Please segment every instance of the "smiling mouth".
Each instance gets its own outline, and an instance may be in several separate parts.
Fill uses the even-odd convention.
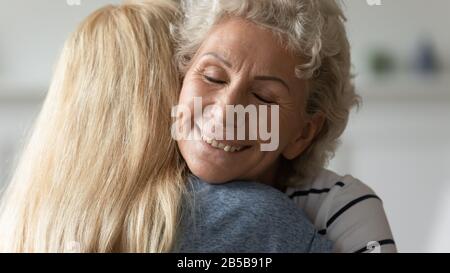
[[[214,148],[223,150],[223,151],[232,153],[237,152],[238,152],[247,148],[251,146],[239,146],[227,144],[221,142],[213,138],[208,137],[206,136],[202,136],[202,140],[207,144]]]

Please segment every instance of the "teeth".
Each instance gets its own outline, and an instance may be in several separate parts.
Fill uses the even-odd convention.
[[[208,137],[203,136],[202,138],[204,142],[208,143],[209,144],[213,147],[215,148],[222,149],[226,152],[234,152],[239,151],[243,148],[241,146],[237,147],[236,146],[226,145]]]

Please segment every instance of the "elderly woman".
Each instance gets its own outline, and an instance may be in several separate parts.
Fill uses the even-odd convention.
[[[364,252],[371,246],[380,246],[376,249],[385,252],[396,252],[396,247],[380,200],[368,186],[349,175],[341,176],[324,168],[325,164],[335,151],[339,139],[346,126],[351,108],[359,102],[351,81],[350,49],[344,26],[345,17],[335,0],[184,0],[183,4],[185,19],[179,30],[180,45],[177,54],[183,82],[178,103],[195,112],[193,99],[201,97],[202,107],[213,106],[213,110],[199,117],[184,115],[185,123],[193,122],[193,128],[203,138],[195,140],[180,139],[178,146],[191,172],[199,178],[212,184],[219,184],[234,180],[252,180],[272,186],[287,194],[306,214],[319,232],[334,242],[334,252]],[[256,105],[279,106],[279,147],[272,151],[264,151],[260,148],[263,141],[259,138],[255,140],[223,140],[212,135],[198,124],[207,124],[226,129],[226,105]]]

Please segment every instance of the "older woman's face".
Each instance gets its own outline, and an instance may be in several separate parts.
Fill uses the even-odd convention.
[[[178,146],[191,171],[199,177],[212,183],[221,183],[237,179],[246,180],[255,180],[270,184],[274,180],[281,155],[291,160],[296,157],[308,147],[317,129],[316,123],[305,115],[306,83],[295,76],[295,67],[302,61],[282,47],[271,31],[243,19],[235,18],[223,21],[214,27],[201,46],[194,57],[191,65],[185,76],[178,104],[190,108],[192,116],[186,117],[192,120],[192,128],[203,135],[206,140],[178,140]],[[269,108],[279,104],[279,145],[275,151],[261,151],[261,140],[213,140],[213,136],[204,129],[204,124],[220,124],[226,130],[226,105],[267,105]],[[194,117],[194,97],[202,98],[202,107],[213,106],[211,111],[203,113],[201,128],[198,118]],[[247,136],[250,129],[246,123]]]

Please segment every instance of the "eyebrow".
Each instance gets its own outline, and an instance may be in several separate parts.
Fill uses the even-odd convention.
[[[261,76],[255,76],[254,78],[255,80],[268,81],[274,81],[280,83],[290,92],[290,89],[288,85],[283,79],[273,76],[259,75]],[[209,52],[202,55],[203,56],[211,56],[217,59],[225,65],[230,68],[232,68],[232,64],[223,58],[223,57],[216,53],[212,52]]]
[[[232,68],[232,64],[223,58],[223,57],[216,53],[212,52],[209,52],[202,55],[203,56],[210,56],[214,57],[226,65],[227,67]]]

